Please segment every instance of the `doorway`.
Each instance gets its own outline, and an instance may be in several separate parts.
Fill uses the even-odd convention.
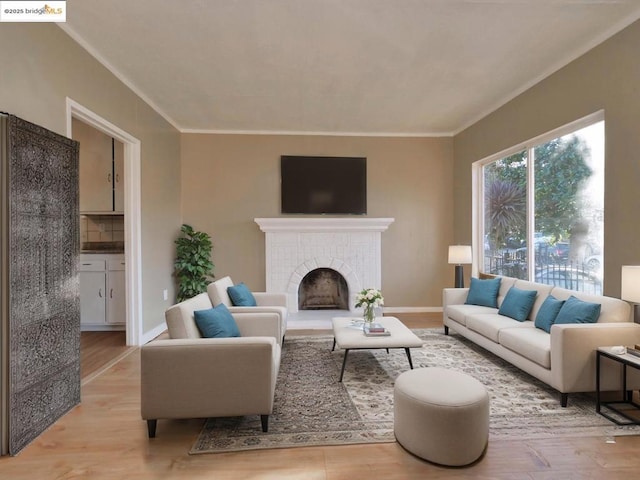
[[[72,138],[72,122],[74,118],[110,136],[124,145],[124,241],[126,246],[125,255],[126,301],[126,345],[131,346],[141,345],[142,339],[141,270],[141,201],[140,194],[141,188],[140,141],[136,138],[80,104],[67,97],[67,137]]]

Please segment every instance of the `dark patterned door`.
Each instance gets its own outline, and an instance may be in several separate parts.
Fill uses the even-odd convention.
[[[6,118],[9,169],[8,180],[8,300],[9,393],[8,398],[9,454],[16,454],[50,425],[80,402],[80,323],[78,262],[79,256],[78,143],[11,115]]]

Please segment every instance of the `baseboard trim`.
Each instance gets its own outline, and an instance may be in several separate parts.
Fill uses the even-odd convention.
[[[147,332],[143,333],[141,340],[142,340],[140,344],[143,345],[151,341],[167,330],[166,322],[162,322],[162,323],[153,329]]]
[[[443,311],[442,307],[388,307],[384,306],[382,311],[385,313],[434,313]]]
[[[92,331],[126,331],[126,326],[123,324],[112,325],[106,324],[84,324],[86,325],[81,324],[81,332]]]

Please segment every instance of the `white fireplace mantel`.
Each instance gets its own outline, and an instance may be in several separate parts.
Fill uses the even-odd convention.
[[[382,288],[381,269],[381,235],[395,219],[391,218],[304,218],[296,217],[288,218],[258,218],[254,219],[266,236],[265,241],[266,273],[266,291],[271,292],[287,292],[288,309],[292,312],[298,312],[298,289],[302,280],[306,274],[318,268],[330,268],[340,273],[346,280],[349,290],[349,306],[352,311],[355,307],[355,295],[364,288]]]
[[[345,231],[355,232],[366,231],[381,232],[385,231],[394,220],[393,218],[254,218],[255,222],[259,225],[261,230],[266,233],[273,232],[321,232],[332,231],[330,232]]]

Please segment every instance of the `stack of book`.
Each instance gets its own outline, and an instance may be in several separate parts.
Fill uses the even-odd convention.
[[[637,357],[640,357],[640,345],[635,345],[635,348],[629,347],[627,347],[626,352],[627,353],[633,355]]]
[[[377,323],[373,323],[369,324],[365,324],[363,327],[364,334],[367,336],[389,336],[390,332],[384,328],[381,324]]]

